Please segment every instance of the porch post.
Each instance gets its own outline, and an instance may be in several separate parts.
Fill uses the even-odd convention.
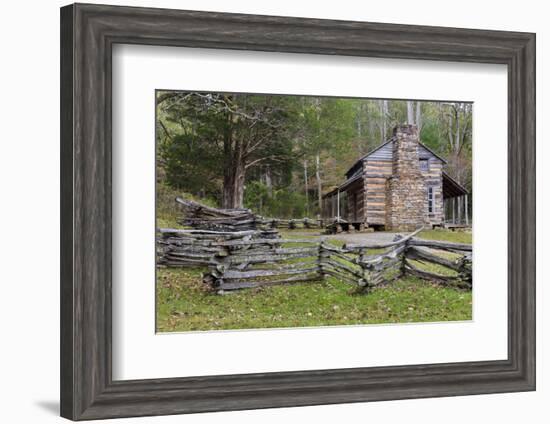
[[[452,200],[452,223],[455,224],[456,224],[455,217],[455,202],[456,204],[455,199],[457,198],[453,197]]]
[[[340,219],[340,190],[338,190],[337,193],[337,220],[339,223]]]
[[[463,200],[463,196],[460,196],[458,199],[458,224],[462,224],[462,210]]]

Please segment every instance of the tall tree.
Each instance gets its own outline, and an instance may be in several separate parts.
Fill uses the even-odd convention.
[[[417,127],[419,132],[421,131],[422,127],[422,106],[423,102],[419,101],[417,101],[416,104],[416,111],[415,122],[414,122]]]
[[[380,109],[380,116],[381,140],[384,141],[388,138],[387,131],[388,109],[388,100],[381,100],[379,101]]]
[[[307,99],[302,110],[301,135],[304,140],[302,154],[312,160],[315,165],[315,186],[317,197],[317,207],[319,212],[322,203],[323,185],[323,173],[321,157],[326,150],[337,151],[344,146],[349,147],[349,142],[354,134],[354,122],[357,122],[356,118],[357,108],[348,100],[342,99],[313,97]],[[308,190],[308,184],[305,189]]]
[[[447,120],[448,124],[447,129],[450,157],[451,170],[456,178],[460,183],[464,183],[466,179],[467,165],[464,160],[464,151],[471,147],[472,127],[472,105],[469,103],[455,103],[447,103]]]
[[[309,214],[309,186],[308,167],[308,163],[307,159],[303,159],[304,179],[304,184],[305,198],[305,202],[306,214]]]
[[[287,134],[292,128],[292,114],[287,113],[292,107],[293,98],[285,96],[261,96],[242,94],[231,95],[206,93],[188,93],[174,92],[159,96],[157,105],[173,120],[189,120],[188,124],[181,122],[180,130],[190,144],[208,146],[214,150],[220,151],[223,158],[223,184],[221,202],[223,208],[238,208],[243,206],[245,180],[247,171],[252,168],[270,162],[284,161],[290,157],[292,146]]]
[[[414,105],[413,101],[407,101],[406,106],[407,104],[407,123],[410,124],[414,124],[415,122],[414,109]]]

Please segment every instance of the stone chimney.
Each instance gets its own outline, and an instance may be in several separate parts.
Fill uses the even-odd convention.
[[[413,231],[427,222],[427,215],[428,205],[426,184],[420,169],[418,149],[419,145],[419,139],[418,128],[414,125],[402,125],[394,128],[393,139],[393,169],[392,176],[387,180],[386,195],[387,204],[386,209],[386,229],[400,231]]]

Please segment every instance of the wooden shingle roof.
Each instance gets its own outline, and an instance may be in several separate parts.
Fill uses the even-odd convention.
[[[448,174],[444,171],[442,172],[443,182],[443,195],[444,199],[461,196],[469,194],[468,190],[461,185]]]
[[[372,156],[376,156],[378,154],[386,147],[396,139],[392,137],[380,145],[358,159],[350,169],[345,174],[348,179],[361,167],[361,163],[366,159]],[[418,142],[419,149],[423,149],[427,153],[433,156],[439,160],[444,164],[448,163],[446,160],[437,154],[431,149],[427,146],[421,142]]]

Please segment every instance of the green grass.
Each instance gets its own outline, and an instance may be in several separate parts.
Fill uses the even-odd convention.
[[[157,332],[258,328],[297,327],[362,324],[426,322],[471,320],[472,292],[439,287],[416,278],[409,277],[399,280],[387,287],[374,289],[367,295],[354,293],[350,286],[333,278],[317,283],[309,283],[245,290],[222,296],[214,295],[206,290],[200,281],[200,270],[162,269],[158,271],[157,300]]]
[[[423,231],[419,234],[419,238],[422,238],[431,240],[446,241],[470,244],[472,243],[472,236],[471,232],[441,230],[431,230]],[[417,268],[430,272],[447,276],[456,276],[458,273],[446,267],[431,263],[415,261],[411,261]],[[432,252],[449,260],[456,260],[460,258],[460,254],[438,250],[437,250]]]
[[[208,206],[217,206],[213,200],[206,198],[198,198],[190,194],[172,188],[162,183],[157,183],[156,190],[156,228],[185,228],[177,222],[182,218],[181,210],[177,205],[175,201],[175,197],[181,197],[199,202]]]
[[[472,244],[472,235],[471,231],[454,231],[439,229],[435,230],[426,230],[421,232],[417,237],[432,240],[446,241],[460,243]]]

